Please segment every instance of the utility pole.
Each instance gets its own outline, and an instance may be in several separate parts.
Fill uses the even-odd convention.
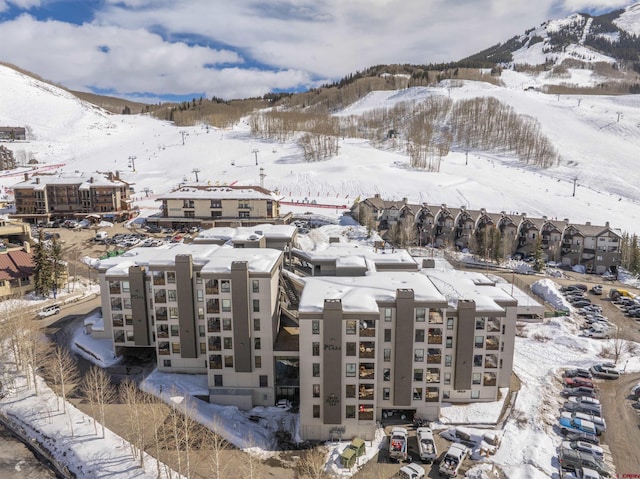
[[[264,179],[266,175],[264,172],[264,168],[261,167],[259,171],[260,171],[259,178],[260,176],[260,186],[263,187],[264,187]]]
[[[257,153],[260,151],[256,149],[253,149],[252,152],[255,156],[255,164],[257,167],[258,163],[258,160]]]
[[[468,151],[465,151],[465,165],[468,165]]]
[[[135,160],[138,158],[135,156],[129,156],[128,158],[130,162],[130,165],[129,165],[132,169],[132,171],[135,171]]]
[[[195,174],[196,178],[196,181],[198,184],[199,180],[198,173],[201,171],[197,168],[195,168],[191,171]]]
[[[576,186],[578,177],[576,175],[573,179],[573,192],[572,196],[575,197],[576,190]]]
[[[145,187],[143,191],[144,191],[145,195],[145,197],[147,197],[150,195],[148,194],[153,192],[150,188],[146,187]]]
[[[180,132],[182,139],[182,145],[186,144],[185,143],[185,137],[187,134],[188,133],[184,130],[180,130]]]

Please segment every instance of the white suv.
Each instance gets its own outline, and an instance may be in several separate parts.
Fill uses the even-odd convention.
[[[55,315],[60,313],[60,306],[58,305],[51,305],[45,307],[39,312],[38,313],[38,317],[39,319],[43,319],[50,316]]]

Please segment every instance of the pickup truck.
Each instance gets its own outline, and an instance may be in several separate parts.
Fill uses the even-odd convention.
[[[559,425],[560,429],[562,435],[565,436],[569,433],[577,432],[580,433],[586,433],[594,437],[599,435],[594,424],[592,422],[583,420],[579,418],[573,418],[561,417],[559,421]]]
[[[432,431],[430,428],[424,427],[419,427],[416,432],[419,450],[420,458],[423,462],[430,463],[436,459],[437,455],[437,451]]]
[[[408,457],[407,446],[408,432],[406,428],[400,427],[394,427],[392,430],[389,442],[389,456],[391,461],[406,461]]]
[[[440,475],[443,475],[449,477],[456,477],[462,463],[468,454],[468,450],[466,446],[454,442],[451,446],[440,463],[439,470]]]

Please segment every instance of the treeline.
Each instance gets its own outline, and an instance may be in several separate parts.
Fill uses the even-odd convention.
[[[628,233],[624,233],[621,242],[621,266],[634,274],[640,274],[640,238],[635,234],[631,235]]]
[[[150,109],[149,113],[156,118],[163,120],[171,121],[180,126],[192,126],[203,123],[214,127],[223,128],[231,127],[243,117],[258,109],[270,106],[269,101],[261,98],[225,101],[214,96],[211,100],[201,98],[197,100],[195,98],[189,102],[183,102],[177,105],[173,104],[166,106],[157,106]]]

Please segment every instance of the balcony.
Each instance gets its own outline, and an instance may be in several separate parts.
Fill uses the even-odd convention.
[[[360,363],[359,379],[370,380],[374,380],[375,378],[375,371],[374,364],[372,363]]]
[[[362,358],[368,358],[370,359],[375,357],[375,342],[360,342],[359,351],[359,357]]]

